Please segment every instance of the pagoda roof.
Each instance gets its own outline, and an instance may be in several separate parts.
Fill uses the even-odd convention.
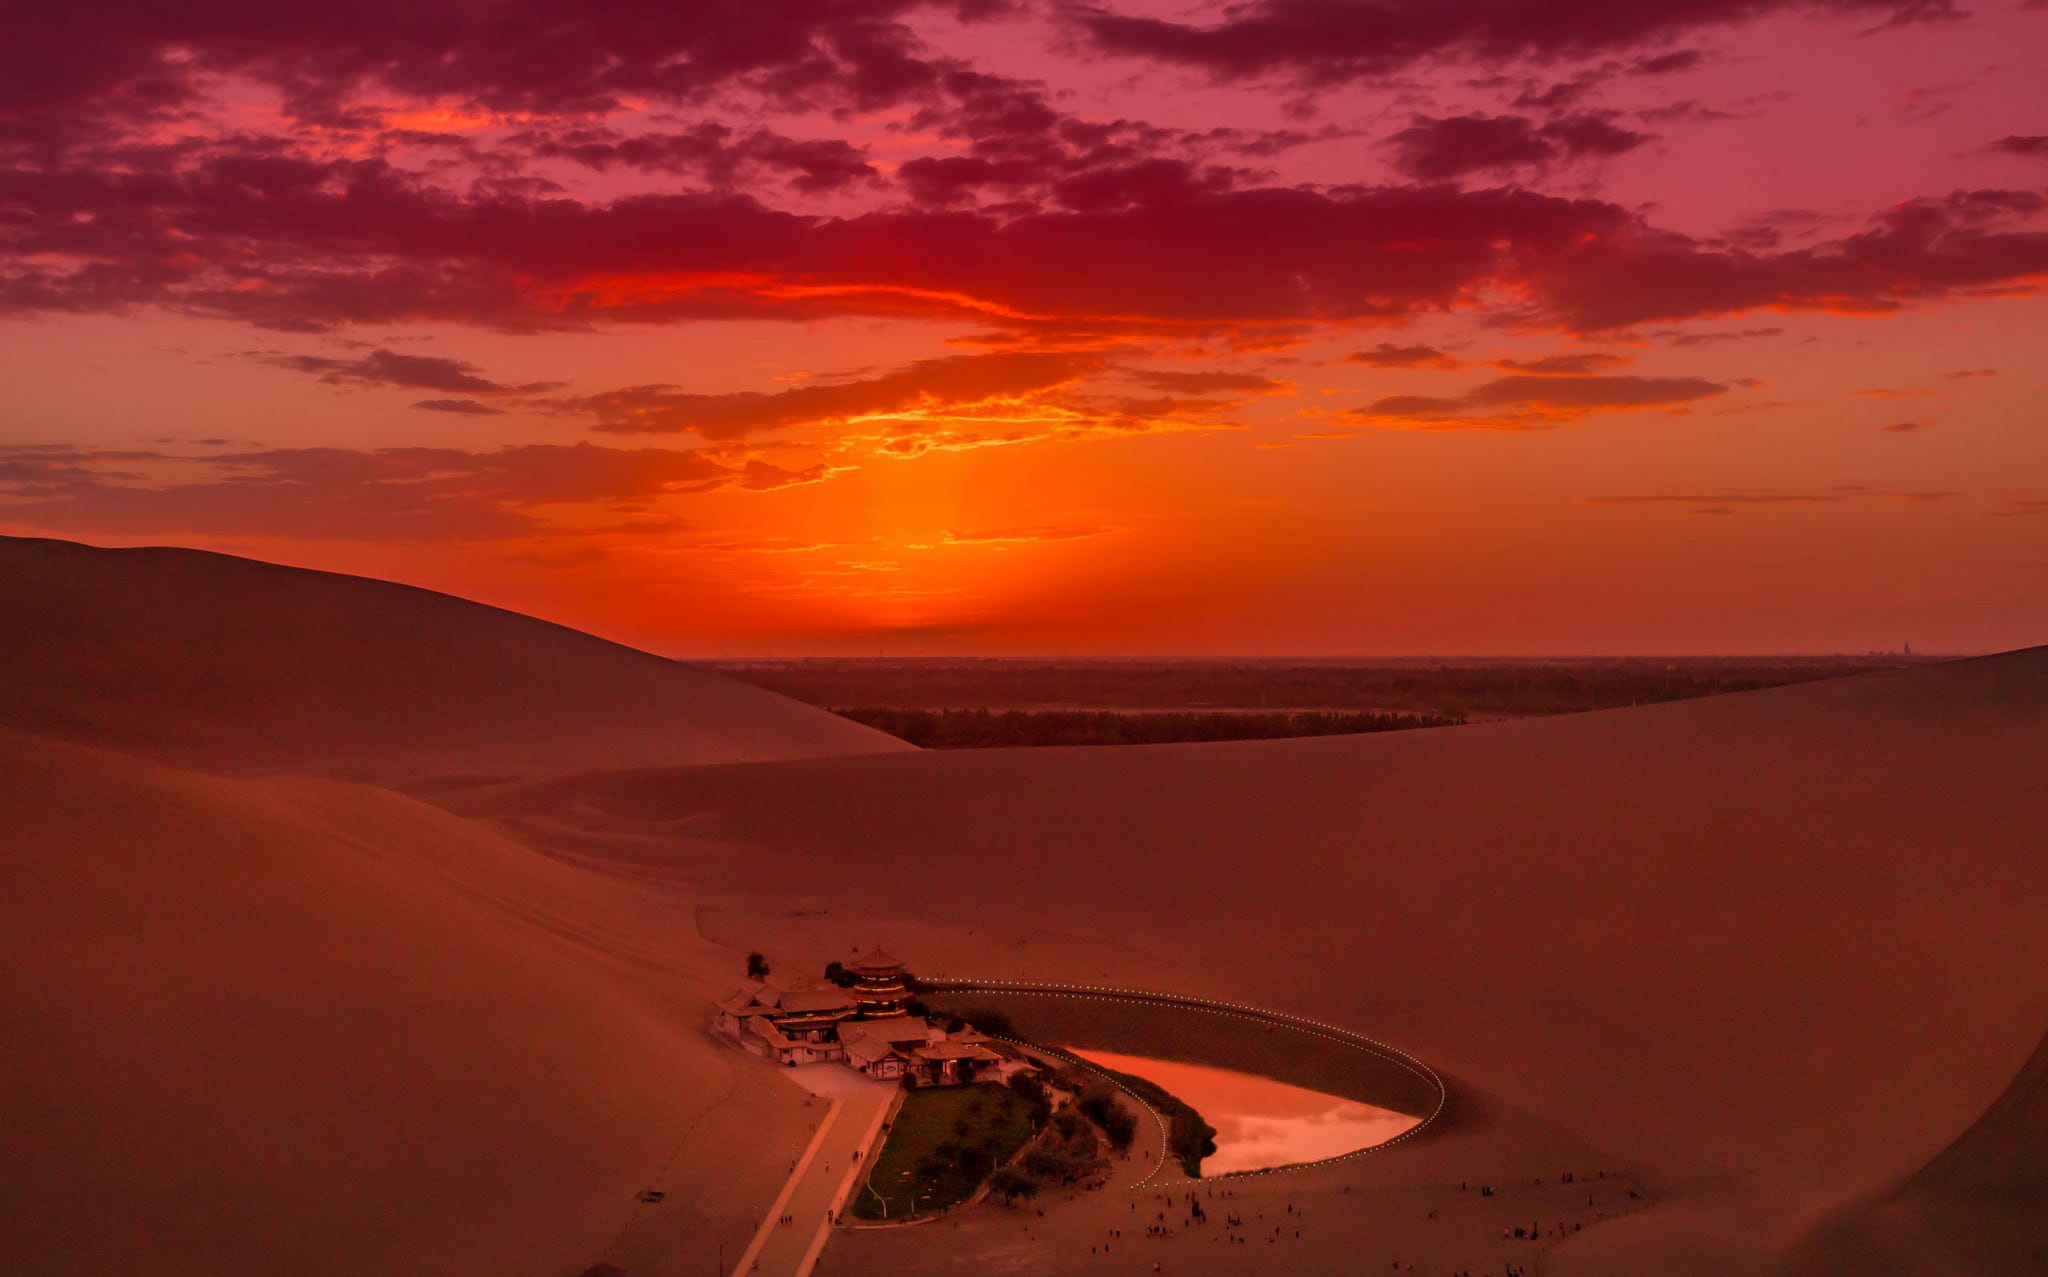
[[[906,965],[902,960],[877,947],[846,965],[846,969],[856,972],[867,970],[888,970],[901,971]]]

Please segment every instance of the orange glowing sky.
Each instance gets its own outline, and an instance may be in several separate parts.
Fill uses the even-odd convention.
[[[2048,460],[2039,354],[2048,326],[2048,8],[1941,0],[1680,0],[1509,5],[1471,0],[1076,5],[1059,0],[633,0],[374,3],[309,14],[231,0],[193,14],[94,0],[38,17],[0,62],[0,531],[117,544],[181,544],[425,584],[674,654],[1345,654],[1997,649],[2048,640]]]

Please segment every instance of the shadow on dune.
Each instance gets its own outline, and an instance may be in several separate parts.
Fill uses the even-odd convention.
[[[2001,1277],[2048,1273],[2048,1036],[2044,1039],[2004,1093],[1958,1138],[1895,1191],[1841,1213],[1794,1249],[1780,1270],[1788,1277],[1828,1277],[1848,1273],[1881,1273],[1912,1277]]]

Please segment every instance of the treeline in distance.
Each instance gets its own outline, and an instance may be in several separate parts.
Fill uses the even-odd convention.
[[[1048,711],[864,707],[836,709],[837,713],[927,749],[987,748],[1012,746],[1123,745],[1258,739],[1362,733],[1457,725],[1461,718],[1427,714],[1346,713],[1140,712],[1069,710]]]

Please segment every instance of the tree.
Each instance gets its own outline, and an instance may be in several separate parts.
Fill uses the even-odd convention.
[[[770,967],[764,955],[758,951],[747,954],[746,962],[747,978],[755,980],[764,979],[770,972]]]
[[[1031,1126],[1035,1129],[1041,1129],[1051,1115],[1050,1097],[1043,1083],[1034,1072],[1021,1071],[1012,1075],[1008,1081],[1008,1088],[1028,1105],[1028,1115]]]
[[[1169,1127],[1169,1149],[1179,1159],[1189,1178],[1198,1178],[1201,1160],[1217,1152],[1214,1138],[1216,1131],[1191,1108],[1181,1104],[1172,1110]]]
[[[1014,1168],[1004,1168],[996,1172],[989,1180],[991,1190],[1001,1195],[1006,1206],[1011,1205],[1018,1196],[1028,1200],[1035,1197],[1039,1186],[1034,1179]]]
[[[1136,1136],[1136,1118],[1118,1102],[1115,1091],[1106,1085],[1094,1084],[1083,1092],[1078,1104],[1082,1113],[1102,1128],[1113,1148],[1119,1151],[1128,1149]]]

